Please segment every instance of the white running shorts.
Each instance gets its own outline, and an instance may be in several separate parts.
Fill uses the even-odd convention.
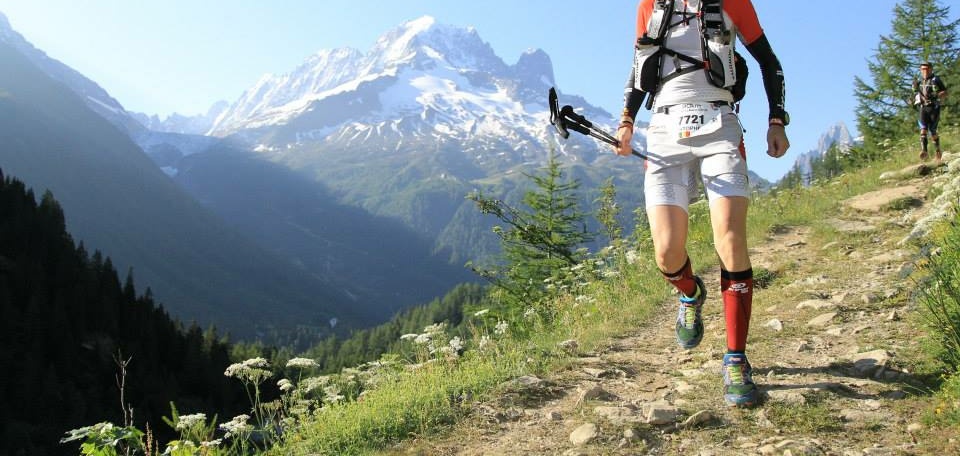
[[[750,196],[746,162],[741,150],[743,131],[737,115],[727,106],[720,106],[714,120],[719,123],[719,128],[701,115],[690,115],[689,111],[673,108],[653,114],[646,134],[648,159],[646,163],[645,184],[645,204],[648,208],[660,205],[672,205],[688,210],[689,203],[699,197],[698,181],[702,181],[708,200],[712,202],[719,197]],[[690,129],[677,126],[690,121],[692,116],[694,121],[705,123],[702,134],[694,130],[691,137]]]

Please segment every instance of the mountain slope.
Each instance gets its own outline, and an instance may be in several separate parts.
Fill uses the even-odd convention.
[[[9,42],[40,69],[77,94],[85,103],[136,142],[154,162],[191,196],[230,225],[230,230],[235,230],[267,251],[297,271],[289,277],[305,277],[306,288],[322,284],[327,291],[309,293],[319,296],[332,294],[367,316],[362,319],[364,325],[383,322],[398,310],[430,301],[459,283],[477,279],[459,264],[449,265],[443,256],[433,254],[433,246],[408,228],[390,220],[371,216],[356,208],[339,205],[322,184],[305,179],[297,173],[230,145],[230,141],[190,133],[203,132],[226,107],[225,103],[212,106],[206,116],[187,117],[174,115],[164,120],[126,111],[95,83],[36,49],[5,23],[0,23],[0,41]],[[167,264],[156,266],[172,273],[186,267],[178,262],[187,258],[169,256]],[[94,91],[97,97],[85,96]]]
[[[286,327],[303,324],[326,329],[328,320],[335,317],[351,326],[373,316],[362,317],[349,298],[258,248],[201,207],[159,170],[125,134],[88,108],[87,104],[59,82],[52,80],[14,48],[0,41],[0,122],[0,156],[5,170],[37,188],[49,188],[62,203],[69,227],[89,248],[110,251],[120,271],[133,267],[140,286],[151,286],[158,300],[180,317],[208,324],[215,322],[239,335],[250,336],[267,324]]]
[[[445,293],[456,284],[477,280],[468,270],[458,265],[451,265],[441,256],[431,254],[431,243],[394,219],[373,216],[359,208],[338,204],[326,189],[315,181],[283,166],[265,161],[256,154],[218,143],[203,153],[186,156],[179,163],[175,180],[233,227],[300,269],[350,296],[355,304],[384,321],[398,311],[417,304],[423,304]]]
[[[223,375],[223,369],[230,361],[230,347],[220,341],[214,332],[203,333],[197,326],[187,330],[148,296],[137,296],[131,281],[123,284],[109,257],[77,247],[65,228],[63,213],[57,201],[46,194],[39,198],[19,181],[0,170],[0,363],[12,374],[0,377],[0,455],[69,455],[69,449],[57,443],[67,430],[114,418],[119,410],[115,384],[117,369],[114,356],[129,360],[124,401],[136,411],[136,423],[152,422],[158,439],[175,439],[173,431],[156,426],[167,413],[172,399],[184,410],[217,410],[232,414],[245,410],[246,397],[240,386]]]
[[[552,63],[543,50],[529,50],[512,66],[502,61],[476,31],[439,24],[425,16],[385,33],[367,53],[349,49],[321,50],[289,74],[264,76],[217,119],[209,134],[227,138],[259,152],[263,156],[309,175],[327,185],[340,202],[364,208],[375,214],[396,218],[428,238],[436,239],[435,249],[449,251],[455,264],[490,252],[496,241],[487,229],[490,222],[478,224],[464,195],[477,188],[501,196],[506,188],[516,203],[528,183],[523,175],[545,164],[550,148],[555,149],[563,163],[582,169],[583,189],[592,189],[611,176],[624,185],[621,194],[625,215],[640,205],[641,161],[619,158],[591,139],[577,135],[560,142],[550,126],[546,96],[548,88],[555,84]],[[561,94],[561,103],[576,106],[597,125],[615,125],[612,116],[579,97]]]

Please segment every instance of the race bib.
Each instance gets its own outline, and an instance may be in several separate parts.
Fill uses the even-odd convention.
[[[692,104],[680,104],[670,107],[668,115],[669,117],[668,123],[674,131],[677,138],[682,139],[694,137],[709,134],[718,131],[722,125],[722,112],[720,108],[715,106],[711,103],[694,103]]]

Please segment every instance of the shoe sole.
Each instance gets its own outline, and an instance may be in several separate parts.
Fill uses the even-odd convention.
[[[751,407],[756,406],[758,402],[755,397],[753,398],[748,398],[738,397],[734,398],[725,394],[724,399],[727,405],[731,407]]]
[[[699,337],[685,344],[678,339],[677,342],[681,348],[689,350],[697,347],[701,342],[703,338],[703,331],[702,329]]]

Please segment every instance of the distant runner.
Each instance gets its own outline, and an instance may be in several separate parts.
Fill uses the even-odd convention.
[[[940,102],[946,98],[947,94],[946,87],[940,78],[933,73],[932,63],[927,62],[920,64],[921,80],[913,82],[913,90],[916,94],[915,103],[919,105],[919,125],[922,150],[920,154],[920,159],[925,161],[928,157],[928,131],[934,142],[935,146],[937,163],[942,162],[942,154],[939,137],[937,132],[940,115]]]
[[[621,146],[616,150],[619,155],[630,155],[634,120],[646,96],[646,107],[653,112],[647,132],[648,159],[645,174],[645,197],[657,264],[665,278],[680,292],[676,334],[679,346],[691,350],[702,341],[704,330],[701,312],[708,293],[700,277],[695,276],[686,250],[689,202],[699,195],[698,182],[702,181],[709,201],[715,248],[721,261],[721,290],[727,329],[727,352],[723,358],[724,399],[731,406],[751,406],[759,400],[745,351],[752,304],[753,274],[747,248],[746,229],[749,188],[742,129],[733,104],[743,93],[737,84],[738,62],[734,51],[736,35],[759,64],[769,105],[768,156],[781,158],[790,146],[785,130],[790,121],[786,109],[783,70],[762,29],[751,0],[641,0],[638,6],[636,55],[625,93],[625,105],[617,134]]]

